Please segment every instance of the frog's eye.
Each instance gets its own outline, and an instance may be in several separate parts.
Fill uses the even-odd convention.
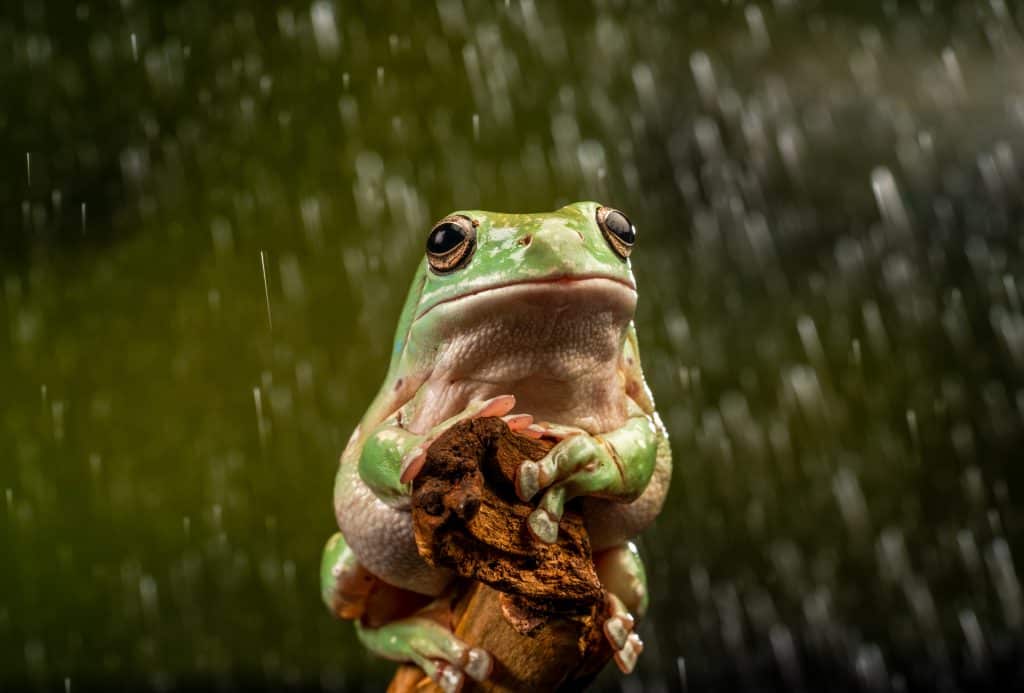
[[[596,215],[598,224],[605,238],[617,255],[624,259],[629,256],[636,241],[637,235],[635,227],[623,213],[612,208],[602,206],[597,209]]]
[[[466,264],[473,253],[476,243],[476,224],[464,215],[453,215],[443,219],[434,226],[427,239],[426,248],[429,265],[434,272],[444,274],[460,268]]]

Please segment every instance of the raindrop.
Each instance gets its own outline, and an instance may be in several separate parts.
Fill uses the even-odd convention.
[[[914,449],[919,449],[920,445],[917,414],[914,410],[908,409],[905,414],[908,428]]]
[[[960,64],[955,52],[951,47],[947,47],[942,52],[942,62],[946,72],[956,91],[959,96],[964,96],[966,93],[966,88],[962,71]]]
[[[300,212],[307,239],[314,248],[319,249],[323,247],[322,223],[321,207],[319,199],[315,197],[307,197],[302,200],[300,204]]]
[[[773,653],[789,690],[798,690],[801,686],[801,675],[799,659],[793,638],[788,628],[780,624],[774,624],[769,631],[769,639]]]
[[[868,340],[876,356],[883,357],[889,352],[889,342],[888,338],[879,307],[874,301],[866,301],[862,307],[862,315]]]
[[[232,229],[229,221],[221,217],[216,217],[212,220],[210,229],[214,249],[217,256],[222,256],[226,255],[232,251],[234,246],[233,242]]]
[[[1004,618],[1008,626],[1012,628],[1019,628],[1024,622],[1024,608],[1021,587],[1017,577],[1009,545],[1005,539],[999,538],[992,542],[991,546],[986,553],[986,560],[992,581],[1003,609]]]
[[[843,519],[849,530],[854,534],[862,538],[867,535],[869,528],[868,512],[865,499],[858,480],[856,474],[848,468],[841,468],[833,478],[832,488]]]
[[[751,4],[746,7],[744,13],[745,17],[751,36],[755,50],[759,52],[763,52],[771,48],[770,38],[761,8],[756,5]]]
[[[717,88],[714,74],[710,59],[706,53],[699,51],[692,54],[690,58],[690,66],[697,87],[703,102],[706,107],[713,105],[717,94]]]
[[[855,655],[854,668],[859,678],[869,690],[885,690],[888,679],[883,653],[877,645],[869,643],[858,647]]]
[[[131,51],[132,51],[133,61],[137,62],[138,58],[138,46],[136,34],[133,31],[130,35]]]
[[[258,432],[261,443],[264,443],[267,435],[267,425],[264,416],[262,397],[259,387],[253,387],[253,396],[257,417]]]
[[[305,297],[305,287],[303,279],[301,267],[297,258],[293,255],[287,255],[280,260],[281,289],[287,301],[297,303],[302,301]]]
[[[981,666],[987,657],[985,638],[981,625],[975,612],[971,609],[962,609],[958,615],[958,620],[966,642],[970,655],[976,666]]]
[[[804,315],[798,318],[797,323],[797,327],[801,343],[809,359],[816,367],[821,368],[824,366],[825,358],[824,350],[821,343],[814,320],[810,316]]]
[[[148,618],[152,619],[156,617],[158,613],[158,590],[156,581],[151,575],[142,575],[139,580],[139,593],[143,611]]]
[[[871,185],[880,212],[885,223],[896,230],[906,232],[910,225],[908,214],[903,204],[894,176],[887,167],[878,167],[871,172]]]
[[[311,7],[310,12],[316,46],[321,58],[332,58],[337,55],[340,43],[333,5],[325,0],[317,0]]]
[[[30,188],[32,183],[31,168],[31,153],[26,151],[26,165],[27,183]]]
[[[54,440],[59,443],[64,439],[64,402],[60,400],[56,400],[51,403],[51,412]]]
[[[260,254],[260,258],[262,275],[265,292],[265,297],[268,320],[268,325],[271,331],[273,330],[268,280],[266,268],[265,255],[261,249]]]
[[[876,552],[881,576],[886,580],[892,583],[897,583],[909,574],[910,568],[902,531],[898,528],[888,527],[881,532],[876,545]]]

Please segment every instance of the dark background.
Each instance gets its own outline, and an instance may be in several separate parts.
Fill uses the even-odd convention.
[[[1024,14],[1011,2],[625,2],[369,3],[46,2],[22,0],[0,12],[0,690],[380,690],[393,668],[361,650],[349,625],[331,620],[318,599],[319,550],[334,528],[330,497],[338,454],[382,378],[396,316],[431,223],[456,207],[541,212],[578,199],[597,199],[626,211],[641,230],[633,266],[642,290],[638,321],[645,367],[671,435],[677,469],[663,517],[640,540],[654,594],[639,671],[627,679],[607,671],[600,685],[610,690],[977,690],[1020,686],[1024,605],[1020,582],[1024,421],[1024,235]]]

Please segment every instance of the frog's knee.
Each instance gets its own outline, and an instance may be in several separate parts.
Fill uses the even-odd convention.
[[[598,576],[604,588],[620,599],[629,612],[638,617],[642,616],[646,611],[649,602],[645,568],[635,545],[629,542],[609,549],[595,556],[595,565]]]
[[[325,604],[331,612],[340,618],[349,619],[359,618],[365,610],[367,598],[371,592],[375,577],[360,565],[354,553],[346,543],[342,534],[338,531],[327,541],[323,553],[321,565],[321,595]]]

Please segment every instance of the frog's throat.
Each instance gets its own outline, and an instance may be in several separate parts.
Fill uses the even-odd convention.
[[[446,306],[470,299],[479,298],[492,293],[496,294],[511,289],[522,287],[581,287],[585,285],[598,285],[608,283],[610,292],[624,294],[628,291],[627,301],[631,300],[635,305],[636,297],[636,287],[631,280],[622,277],[595,273],[596,274],[562,274],[536,279],[528,279],[516,280],[494,284],[441,300],[429,306],[416,316],[416,320],[421,319],[435,309],[442,306]]]

